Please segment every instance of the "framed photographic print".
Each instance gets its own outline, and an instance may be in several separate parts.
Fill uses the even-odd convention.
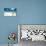
[[[16,8],[4,8],[4,16],[16,16]]]

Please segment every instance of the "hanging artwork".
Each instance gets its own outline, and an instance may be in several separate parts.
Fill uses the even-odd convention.
[[[4,16],[16,16],[16,8],[4,8]]]

